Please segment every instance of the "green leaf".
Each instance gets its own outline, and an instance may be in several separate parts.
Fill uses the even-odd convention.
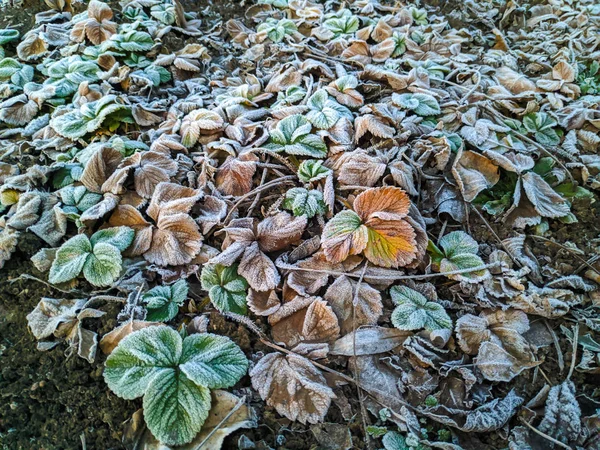
[[[215,265],[205,265],[202,270],[201,275],[201,280],[202,288],[208,292],[212,303],[220,312],[231,312],[244,315],[247,313],[247,305],[246,301],[248,288],[248,284],[246,280],[237,273],[237,264],[228,267],[217,264]]]
[[[133,399],[144,395],[152,378],[159,373],[171,370],[177,366],[181,357],[183,345],[180,335],[174,330],[165,326],[156,326],[143,329],[130,334],[120,341],[114,351],[110,354],[105,363],[104,378],[110,389],[117,395],[125,399]]]
[[[119,277],[122,265],[122,258],[119,249],[111,244],[101,242],[94,245],[93,250],[88,256],[83,267],[83,272],[84,276],[92,285],[100,287],[109,286]]]
[[[56,255],[49,272],[49,283],[56,284],[68,281],[77,277],[82,270],[88,256],[92,251],[92,246],[87,236],[82,234],[73,237],[67,241],[57,250]]]
[[[225,388],[233,386],[247,372],[248,362],[244,354],[236,344],[226,337],[207,333],[189,335],[184,341],[182,356],[180,362],[180,369],[190,380],[213,389]]]
[[[456,231],[447,234],[440,239],[439,244],[444,250],[446,258],[452,258],[453,256],[465,253],[477,254],[479,247],[478,243],[470,236],[466,233],[461,231]]]
[[[425,329],[431,331],[439,329],[452,329],[452,321],[442,306],[432,301],[428,301],[427,298],[417,291],[404,286],[395,286],[390,289],[390,294],[392,299],[397,306],[391,315],[391,319],[394,326],[401,330],[414,330]]]
[[[10,29],[6,29],[0,30],[0,45],[3,45],[16,39],[19,37],[19,32],[18,30]]]
[[[295,216],[306,216],[307,218],[311,218],[318,214],[324,214],[326,211],[326,206],[323,199],[323,195],[320,191],[314,190],[308,190],[304,188],[292,188],[286,192],[286,196],[282,206],[286,209],[291,210]]]
[[[131,244],[135,236],[135,231],[128,227],[122,226],[100,230],[93,234],[89,241],[95,249],[96,244],[103,243],[109,244],[115,247],[122,252],[126,250]]]
[[[157,286],[151,289],[142,296],[142,300],[146,303],[146,308],[148,312],[145,320],[164,322],[171,320],[177,315],[180,306],[184,303],[187,298],[188,292],[188,283],[184,280],[180,280],[169,286]]]
[[[108,357],[105,364],[104,378],[110,389],[122,398],[131,399],[143,396],[144,416],[149,429],[155,437],[165,444],[180,445],[191,442],[202,426],[210,409],[211,399],[209,389],[232,386],[246,373],[248,363],[242,351],[228,338],[211,334],[196,334],[183,338],[177,331],[165,326],[155,326],[136,331],[125,337]]]
[[[194,383],[185,374],[174,369],[167,369],[153,377],[146,391],[143,402],[144,418],[149,429],[156,438],[161,442],[168,445],[180,445],[192,441],[201,428],[209,413],[211,405],[210,391],[207,387]]]
[[[417,94],[408,93],[402,94],[393,93],[392,96],[392,102],[397,105],[405,109],[409,109],[413,111],[418,115],[422,117],[436,115],[442,113],[438,102],[436,98],[430,95],[417,93]]]
[[[318,89],[308,100],[307,105],[310,109],[306,116],[307,119],[316,127],[320,129],[328,129],[334,126],[341,117],[344,116],[352,119],[352,114],[349,109],[341,105],[334,100],[329,98],[327,91],[323,89]]]
[[[141,31],[132,30],[122,35],[113,36],[117,43],[117,47],[122,50],[129,52],[136,52],[149,51],[154,45],[154,41],[148,33]]]
[[[327,147],[320,137],[315,135],[311,134],[312,125],[304,116],[297,114],[283,118],[277,125],[275,129],[270,131],[270,140],[264,147],[275,152],[285,152],[292,155],[319,157],[325,157],[327,153]]]
[[[298,177],[301,181],[305,183],[317,181],[325,178],[332,173],[332,170],[324,166],[323,165],[323,161],[319,160],[310,159],[301,162],[298,168]]]
[[[484,265],[483,260],[477,254],[479,245],[473,238],[463,231],[454,231],[441,238],[439,242],[441,250],[430,241],[428,248],[431,255],[433,264],[438,267],[440,272],[449,272],[470,269],[480,267]],[[448,275],[448,279],[473,283],[477,283],[487,278],[491,275],[487,269],[480,270],[458,274]]]
[[[406,440],[404,436],[397,432],[390,431],[383,437],[382,442],[386,450],[411,450],[407,444],[406,446]]]

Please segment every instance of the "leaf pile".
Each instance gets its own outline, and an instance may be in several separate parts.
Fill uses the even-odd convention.
[[[125,0],[118,9],[96,0],[83,6],[47,0],[50,9],[37,15],[35,27],[22,35],[11,29],[0,32],[0,268],[18,253],[26,233],[34,234],[44,245],[31,259],[39,274],[74,299],[43,299],[27,319],[43,350],[65,341],[89,362],[95,359],[98,336],[84,327],[83,319],[102,317],[102,302],[118,300],[123,304],[117,327],[99,342],[107,355],[105,379],[115,394],[131,399],[143,396],[145,421],[153,436],[167,446],[194,442],[210,410],[210,388],[252,387],[254,404],[306,425],[332,420],[335,407],[347,422],[360,417],[360,442],[378,438],[386,449],[475,448],[550,448],[598,449],[597,392],[573,376],[600,373],[598,226],[596,222],[600,181],[600,79],[598,75],[600,8],[591,0],[532,2],[458,2],[437,8],[427,2],[258,0],[242,16],[224,22],[216,12],[186,13],[178,0]],[[252,342],[236,342],[207,333],[209,312],[236,321],[253,332]],[[218,370],[205,362],[232,357]]]

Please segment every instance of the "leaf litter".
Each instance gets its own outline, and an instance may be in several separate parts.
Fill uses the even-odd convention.
[[[133,417],[123,440],[127,448],[185,445],[190,448],[219,448],[229,432],[258,425],[274,410],[280,427],[310,428],[319,445],[394,450],[439,448],[596,449],[598,445],[598,392],[590,376],[600,371],[598,229],[600,79],[597,44],[600,8],[589,0],[534,2],[467,2],[438,6],[432,2],[259,0],[225,23],[216,11],[187,12],[178,0],[124,1],[113,5],[94,0],[84,5],[49,1],[30,30],[0,32],[0,208],[0,267],[13,258],[31,257],[40,279],[54,285],[64,298],[43,298],[26,319],[42,351],[67,343],[68,352],[94,362],[98,345],[107,356],[104,375],[110,389],[123,398],[143,397],[144,410]],[[214,314],[251,332],[250,344],[207,332]],[[85,327],[88,319],[103,320],[105,303],[122,303],[116,329],[101,336]],[[285,434],[254,440],[238,431],[238,448],[284,447]],[[19,244],[30,232],[44,244],[35,255],[23,255]],[[346,424],[352,431],[327,434]],[[236,395],[219,390],[232,386]]]

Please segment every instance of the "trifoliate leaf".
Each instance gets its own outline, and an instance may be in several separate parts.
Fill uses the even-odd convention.
[[[441,238],[439,243],[443,250],[440,250],[433,242],[429,242],[428,250],[432,258],[433,265],[438,266],[441,272],[449,272],[470,269],[480,267],[485,264],[477,254],[478,250],[478,244],[473,238],[463,231],[456,231],[448,234]],[[448,275],[450,279],[472,283],[476,283],[489,277],[491,273],[486,269],[483,269],[475,271],[458,274]]]
[[[238,264],[227,267],[217,264],[215,265],[205,265],[202,270],[201,277],[202,288],[208,292],[212,303],[220,312],[230,312],[245,315],[247,311],[247,305],[246,301],[248,288],[248,284],[246,280],[237,273]]]
[[[442,306],[432,301],[428,301],[426,297],[417,291],[404,286],[395,286],[390,289],[390,294],[394,303],[398,305],[392,313],[391,320],[395,327],[401,330],[416,330],[424,328],[430,331],[441,329],[452,329],[452,321]]]
[[[441,110],[438,102],[435,97],[427,94],[411,94],[413,93],[397,94],[395,92],[392,96],[393,103],[405,109],[410,109],[420,116],[430,116],[440,114]]]
[[[173,329],[163,326],[155,326],[136,331],[122,339],[107,359],[105,365],[104,377],[110,389],[122,398],[131,399],[143,396],[144,415],[148,428],[157,439],[167,445],[181,445],[192,441],[201,428],[208,415],[211,406],[210,387],[228,387],[236,383],[246,372],[248,363],[240,349],[228,338],[211,334],[195,334],[184,339]]]
[[[285,152],[292,155],[308,156],[320,158],[325,157],[327,153],[327,147],[321,138],[311,133],[312,125],[303,115],[295,114],[282,119],[277,125],[275,129],[270,131],[270,140],[264,147],[275,152]]]
[[[326,90],[320,89],[313,94],[308,100],[307,105],[309,108],[306,118],[316,127],[320,129],[328,129],[334,126],[341,117],[344,116],[352,120],[352,114],[349,109],[344,106],[340,105],[337,101],[330,99]]]
[[[307,218],[311,218],[318,214],[324,214],[326,210],[326,206],[323,199],[323,195],[320,191],[314,190],[308,190],[304,188],[292,188],[286,192],[285,200],[282,204],[283,208],[291,210],[295,216],[306,216]]]
[[[311,182],[317,181],[325,178],[332,173],[332,170],[324,166],[322,161],[320,160],[309,159],[301,162],[298,168],[298,177],[301,181],[306,183]]]
[[[146,304],[147,313],[146,320],[151,321],[165,322],[174,318],[187,298],[188,292],[188,283],[184,280],[180,280],[169,286],[157,286],[151,289],[142,296],[142,299]]]

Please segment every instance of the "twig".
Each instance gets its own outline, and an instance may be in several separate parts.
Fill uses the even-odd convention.
[[[533,426],[523,418],[521,416],[520,421],[523,423],[529,428],[537,434],[559,446],[568,450],[573,450],[571,447],[561,442],[542,432]]]
[[[569,371],[566,380],[570,380],[575,368],[577,353],[578,338],[579,330],[579,325],[577,322],[574,326],[573,331],[573,347],[572,352],[571,363]]]
[[[245,199],[251,197],[261,191],[266,190],[281,184],[286,184],[290,182],[297,177],[295,175],[288,175],[271,181],[263,185],[259,186],[246,194],[240,197],[236,203],[231,207],[231,209],[225,218],[222,223],[227,224],[230,218],[233,213]]]
[[[246,396],[242,396],[228,414],[220,421],[218,425],[213,428],[213,429],[199,445],[196,449],[199,450],[202,448],[205,443],[207,443],[214,433],[220,429],[226,422],[242,405],[246,400]]]
[[[557,336],[555,332],[551,327],[547,320],[545,318],[544,322],[547,328],[552,336],[554,345],[556,349],[557,353],[558,365],[561,372],[563,371],[565,366],[564,363],[564,357],[560,348],[560,344]]]
[[[36,281],[45,285],[53,289],[66,294],[82,294],[81,291],[75,289],[69,290],[65,290],[61,289],[46,281],[38,278],[34,276],[27,274],[21,274],[20,276],[8,281],[11,283],[13,283],[24,279]]]
[[[363,280],[364,275],[368,266],[368,260],[364,265],[357,283],[355,287],[352,304],[352,324],[353,330],[356,330],[356,308],[357,306],[360,288]],[[357,389],[363,427],[364,431],[365,441],[369,450],[371,449],[371,441],[367,429],[367,417],[366,409],[364,405],[364,401],[362,389]],[[353,374],[357,387],[360,387],[360,376],[355,363],[354,365]],[[353,354],[355,361],[357,357],[356,350],[356,331],[353,334]]]
[[[369,279],[380,280],[418,280],[431,278],[441,276],[455,275],[474,272],[497,267],[501,264],[500,261],[472,268],[462,269],[451,271],[427,274],[415,275],[407,275],[403,272],[388,269],[386,275],[369,274],[365,274],[365,277]],[[286,270],[293,270],[328,274],[334,276],[345,276],[353,278],[361,278],[360,274],[356,273],[333,271],[318,269],[305,268],[279,262],[276,267]]]
[[[576,250],[566,246],[560,243],[544,237],[536,235],[527,235],[529,237],[553,244],[566,251],[573,255],[577,259],[583,264],[595,272],[600,275],[600,272],[579,255],[586,253],[578,249]]]

